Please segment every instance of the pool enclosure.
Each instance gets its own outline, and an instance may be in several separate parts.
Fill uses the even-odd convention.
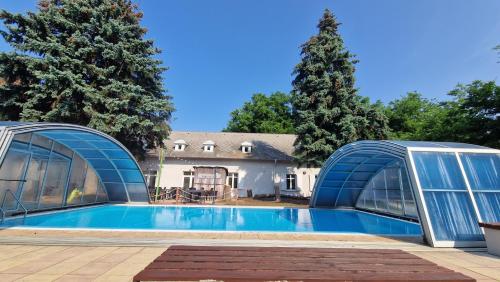
[[[23,211],[45,210],[73,206],[79,206],[105,202],[148,202],[149,200],[143,175],[136,161],[127,149],[117,141],[109,136],[95,130],[80,126],[66,124],[40,123],[0,122],[0,208],[1,216]]]
[[[339,208],[354,208],[381,214],[419,221],[428,242],[433,246],[439,247],[456,246],[484,246],[484,235],[477,222],[500,222],[500,150],[468,144],[444,142],[387,141],[359,141],[344,146],[331,155],[324,165],[316,182],[310,204],[311,207]]]

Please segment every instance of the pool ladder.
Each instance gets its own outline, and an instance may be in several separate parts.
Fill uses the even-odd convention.
[[[0,216],[1,216],[0,220],[0,224],[3,224],[6,216],[6,212],[11,211],[16,211],[21,207],[24,211],[23,221],[24,221],[27,215],[28,211],[17,196],[9,189],[7,189],[4,194],[3,201],[2,199],[2,203],[0,206]],[[16,209],[14,210],[6,210],[4,207],[6,198],[8,193],[10,193],[17,203]]]

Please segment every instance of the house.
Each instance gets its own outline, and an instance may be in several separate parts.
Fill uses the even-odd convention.
[[[313,188],[315,179],[321,168],[299,168],[293,161],[292,153],[296,135],[284,134],[240,133],[218,132],[189,132],[173,131],[165,142],[166,148],[162,154],[164,158],[160,172],[160,149],[149,151],[146,158],[141,164],[149,188],[157,186],[168,188],[175,187],[191,188],[200,186],[203,181],[195,179],[195,170],[203,168],[209,175],[212,167],[215,174],[217,168],[221,173],[222,181],[236,191],[240,197],[275,194],[275,186],[279,187],[281,195],[300,196],[309,197]]]

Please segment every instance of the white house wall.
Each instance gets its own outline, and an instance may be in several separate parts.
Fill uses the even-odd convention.
[[[275,180],[280,186],[281,194],[310,197],[314,185],[315,177],[319,172],[320,168],[297,168],[293,163],[287,162],[277,162],[275,167],[274,161],[238,160],[202,159],[190,159],[184,160],[168,159],[163,162],[163,167],[161,172],[160,187],[183,187],[184,171],[192,171],[194,166],[218,166],[227,168],[229,173],[238,173],[238,189],[252,190],[252,195],[257,195],[274,194],[273,175],[275,169]],[[297,178],[297,189],[294,191],[286,190],[286,174],[296,174]],[[149,158],[141,164],[144,170],[158,170],[159,164],[158,159]]]

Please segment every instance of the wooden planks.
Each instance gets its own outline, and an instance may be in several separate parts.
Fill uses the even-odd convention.
[[[191,281],[210,279],[228,281],[266,281],[270,280],[305,281],[476,281],[466,276],[439,266],[431,262],[400,250],[364,249],[292,248],[270,247],[188,246],[172,246],[134,277],[134,281]]]

